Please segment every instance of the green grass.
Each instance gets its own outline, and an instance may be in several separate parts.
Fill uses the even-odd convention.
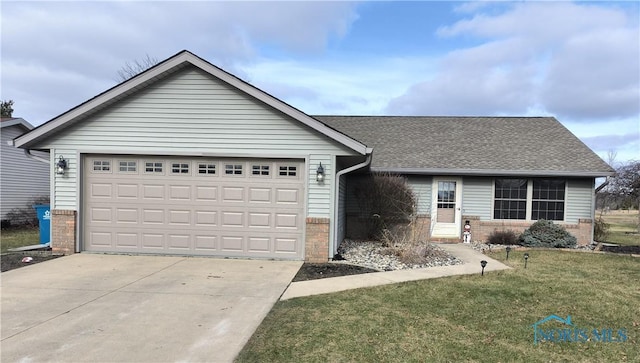
[[[523,251],[513,251],[508,262],[514,270],[486,273],[484,277],[472,275],[425,280],[295,299],[278,302],[239,355],[237,362],[456,362],[460,361],[483,362],[509,362],[516,361],[539,362],[560,361],[575,362],[634,361],[640,354],[640,259],[627,256],[531,249],[528,268],[523,267]],[[558,343],[544,342],[534,346],[532,324],[550,314],[571,315],[575,326],[586,329],[625,328],[629,337],[626,343],[583,342],[579,343]],[[558,323],[549,322],[543,328],[563,328]],[[504,253],[493,253],[491,257],[504,261]]]
[[[30,245],[38,244],[40,240],[38,228],[30,229],[32,228],[12,229],[2,230],[0,233],[0,252],[5,253],[8,249],[20,247]]]
[[[622,245],[640,245],[640,236],[638,233],[638,211],[613,210],[606,213],[601,213],[597,211],[596,216],[601,216],[610,226],[609,234],[606,239],[606,242]]]

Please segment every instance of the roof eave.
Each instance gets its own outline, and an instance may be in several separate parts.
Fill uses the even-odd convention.
[[[397,168],[371,167],[372,172],[383,172],[399,174],[426,175],[441,175],[496,176],[509,176],[564,177],[604,177],[614,175],[613,171],[566,171],[544,170],[513,170],[491,169],[457,169],[435,168]]]

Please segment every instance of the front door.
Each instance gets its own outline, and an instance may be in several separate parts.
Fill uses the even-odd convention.
[[[434,178],[433,185],[432,218],[432,237],[449,238],[460,238],[461,222],[461,187],[462,181],[458,178]]]

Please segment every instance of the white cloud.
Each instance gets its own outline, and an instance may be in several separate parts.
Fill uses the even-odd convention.
[[[616,8],[586,4],[535,2],[512,4],[499,4],[497,8],[484,6],[470,19],[459,21],[438,31],[443,37],[488,38],[474,47],[458,49],[443,57],[436,77],[415,83],[405,94],[391,101],[387,109],[389,113],[482,115],[493,114],[525,114],[533,109],[573,119],[586,116],[608,118],[639,114],[640,84],[640,29],[633,15]],[[476,10],[467,6],[466,11]]]
[[[138,2],[3,2],[1,15],[2,33],[2,98],[16,100],[15,113],[38,125],[117,83],[117,72],[126,62],[144,58],[146,54],[162,60],[185,48],[204,58],[234,73],[238,72],[237,62],[245,62],[255,57],[264,45],[295,53],[321,53],[331,39],[343,37],[356,17],[355,4],[348,2],[226,2],[199,1],[189,2],[142,1]],[[38,92],[29,92],[28,86],[37,88]],[[66,96],[62,102],[54,101],[62,95]]]

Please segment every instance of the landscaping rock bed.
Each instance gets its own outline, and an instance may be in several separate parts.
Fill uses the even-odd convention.
[[[293,281],[300,281],[365,273],[441,266],[456,265],[464,262],[452,256],[437,246],[428,249],[428,253],[427,257],[423,263],[417,264],[406,264],[400,261],[399,257],[389,252],[388,248],[384,247],[381,242],[371,241],[361,241],[345,240],[340,246],[333,262],[318,264],[314,264],[304,263]]]

